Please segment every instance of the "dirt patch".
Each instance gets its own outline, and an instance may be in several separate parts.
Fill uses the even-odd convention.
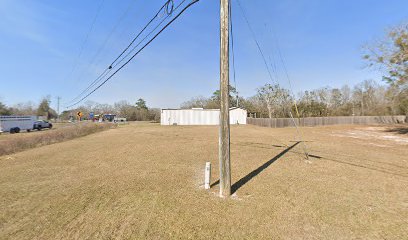
[[[370,126],[372,127],[357,127],[349,130],[343,131],[338,131],[331,133],[332,136],[339,137],[346,137],[367,140],[366,144],[370,144],[375,146],[384,147],[388,147],[388,144],[380,144],[376,142],[381,141],[385,143],[390,142],[403,145],[408,145],[408,135],[404,135],[405,129],[408,129],[404,127],[383,127],[375,126],[377,127]]]

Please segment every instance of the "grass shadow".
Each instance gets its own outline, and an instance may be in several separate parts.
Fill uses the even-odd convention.
[[[268,161],[260,166],[256,169],[251,172],[239,180],[231,186],[231,190],[232,194],[234,193],[240,188],[248,182],[253,178],[259,174],[273,163],[280,158],[285,154],[291,150],[293,148],[301,142],[296,142],[296,143],[290,146]]]

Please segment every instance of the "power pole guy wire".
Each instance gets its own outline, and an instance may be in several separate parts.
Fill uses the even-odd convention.
[[[236,107],[239,107],[239,93],[237,88],[236,79],[236,75],[235,60],[234,41],[233,29],[232,16],[232,7],[231,0],[229,0],[229,22],[230,26],[231,44],[232,57],[233,75],[234,86],[236,93]]]
[[[262,57],[264,63],[268,72],[270,78],[273,83],[273,78],[264,54],[257,39],[254,31],[251,26],[243,8],[241,5],[239,0],[236,0],[244,18],[245,22],[246,22],[254,40],[259,51]]]

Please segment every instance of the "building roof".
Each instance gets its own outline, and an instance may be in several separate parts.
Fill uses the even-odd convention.
[[[166,109],[160,109],[163,110],[189,110],[204,111],[220,111],[220,109],[211,109],[197,108],[181,109],[176,109],[168,108]],[[235,107],[232,107],[228,109],[231,111],[231,110],[240,109],[245,110],[247,109]]]

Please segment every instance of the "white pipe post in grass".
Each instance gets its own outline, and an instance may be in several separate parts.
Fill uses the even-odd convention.
[[[204,183],[205,189],[210,189],[211,172],[211,164],[210,162],[206,162],[205,171],[205,181]]]

